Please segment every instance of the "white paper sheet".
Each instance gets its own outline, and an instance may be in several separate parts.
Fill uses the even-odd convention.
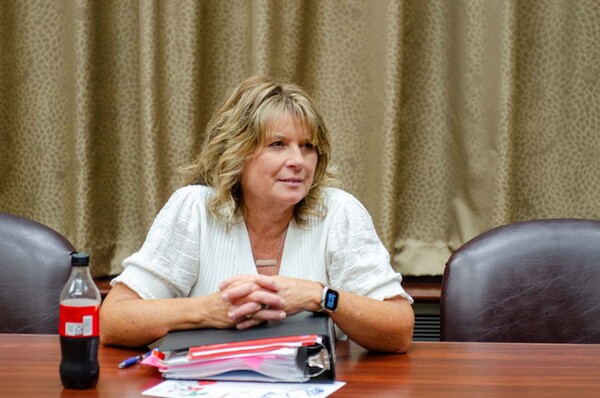
[[[271,398],[322,398],[328,396],[347,383],[338,381],[331,383],[265,383],[243,382],[216,382],[177,380],[167,380],[143,392],[143,395],[148,396],[167,398],[177,398],[196,397],[200,396],[203,398],[262,398],[266,397]]]

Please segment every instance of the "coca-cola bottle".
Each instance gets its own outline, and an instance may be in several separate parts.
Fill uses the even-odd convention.
[[[70,277],[60,295],[60,320],[59,329],[62,357],[60,365],[60,375],[63,386],[68,389],[84,389],[96,387],[99,375],[98,353],[99,337],[99,310],[101,302],[100,293],[91,276],[89,269],[89,256],[85,253],[72,253],[71,258],[72,268]]]

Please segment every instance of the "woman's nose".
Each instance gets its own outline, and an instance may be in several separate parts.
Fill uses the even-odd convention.
[[[298,146],[290,146],[289,148],[287,161],[288,165],[297,166],[301,166],[304,162],[304,157],[301,148]]]

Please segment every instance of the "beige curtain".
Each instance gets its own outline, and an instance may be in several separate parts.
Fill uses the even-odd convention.
[[[122,259],[140,247],[151,221],[177,185],[176,168],[189,162],[201,146],[203,130],[213,110],[235,84],[251,74],[267,74],[299,83],[314,97],[324,113],[333,137],[333,159],[345,188],[366,204],[398,270],[407,275],[438,275],[452,251],[475,235],[495,225],[532,218],[563,217],[600,218],[600,7],[597,0],[372,0],[273,0],[269,1],[125,0],[12,0],[0,2],[0,211],[22,215],[49,225],[66,235],[79,250],[90,251],[95,275],[120,273]]]

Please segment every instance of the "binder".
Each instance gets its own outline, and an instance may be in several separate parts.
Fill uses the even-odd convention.
[[[314,335],[319,336],[320,344],[309,344],[297,348],[296,364],[305,374],[308,378],[305,382],[335,382],[335,348],[333,322],[325,313],[302,312],[280,321],[269,321],[251,328],[242,330],[232,329],[196,329],[170,332],[151,346],[151,348],[156,348],[162,353],[168,353],[174,355],[186,353],[189,357],[190,352],[201,351],[203,346],[214,345],[244,345],[235,343],[249,342],[257,340],[268,339],[272,341],[281,338],[297,336]],[[262,378],[254,378],[246,372],[231,373],[205,379],[209,380],[260,380]],[[163,374],[164,378],[171,378],[167,375]],[[245,378],[239,378],[242,373]],[[277,381],[275,380],[262,380],[263,381]],[[175,378],[186,378],[180,376]]]

